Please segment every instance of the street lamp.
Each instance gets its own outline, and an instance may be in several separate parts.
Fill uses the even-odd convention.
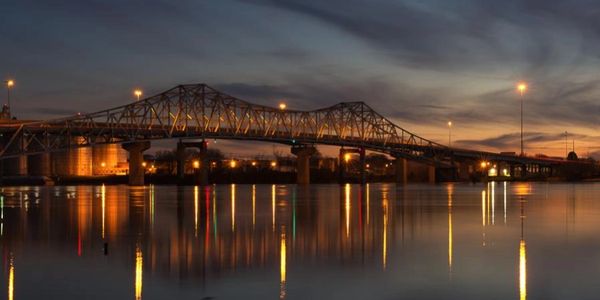
[[[137,98],[137,101],[141,100],[140,99],[140,97],[143,93],[140,89],[136,89],[135,91],[134,89],[134,94]]]
[[[286,104],[282,102],[282,103],[279,104],[279,106],[280,110],[284,110],[288,107],[287,106]]]
[[[451,147],[451,132],[452,122],[450,121],[449,120],[447,124],[448,126],[448,147]]]
[[[520,98],[521,101],[520,106],[520,118],[521,116],[520,125],[520,146],[521,150],[520,155],[524,157],[523,137],[523,102],[524,94],[526,91],[528,87],[526,83],[525,82],[522,82],[518,83],[517,88],[519,92],[521,97]]]
[[[568,133],[569,132],[565,131],[565,159],[569,158],[568,157]]]
[[[344,155],[344,160],[347,164],[351,159],[351,154],[347,153]]]
[[[11,105],[10,104],[10,91],[11,89],[14,85],[15,84],[14,80],[10,79],[8,80],[6,80],[7,92],[7,99],[9,111],[10,112]],[[10,114],[9,116],[9,120],[11,118]]]

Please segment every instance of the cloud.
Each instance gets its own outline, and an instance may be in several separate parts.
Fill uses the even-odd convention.
[[[454,141],[457,147],[472,148],[483,147],[503,150],[516,148],[520,143],[520,132],[510,133],[492,137],[480,139],[466,139]],[[531,150],[534,152],[539,152],[542,150],[547,149],[547,147],[538,147],[541,145],[553,143],[551,147],[555,147],[560,144],[562,150],[562,146],[565,142],[565,133],[554,134],[552,133],[532,132],[528,132],[524,134],[523,141],[526,146],[527,150]],[[570,148],[571,140],[585,140],[598,138],[583,134],[569,133],[568,138],[568,145]]]
[[[513,63],[522,63],[529,74],[538,73],[557,63],[574,61],[578,58],[566,53],[577,54],[598,48],[597,38],[600,31],[600,21],[589,13],[590,1],[571,2],[553,1],[460,1],[428,3],[407,1],[372,1],[367,3],[357,0],[305,1],[297,0],[247,0],[246,2],[282,10],[305,16],[342,31],[381,51],[398,63],[416,68],[447,70],[487,70],[491,63],[499,67]],[[570,48],[564,45],[565,41],[572,42]]]

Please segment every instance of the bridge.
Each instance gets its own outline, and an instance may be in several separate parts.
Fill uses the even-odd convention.
[[[289,145],[298,159],[298,183],[309,183],[308,160],[315,151],[314,144],[341,146],[340,155],[349,151],[359,153],[363,164],[366,150],[388,154],[397,159],[397,174],[400,181],[406,181],[406,162],[410,160],[428,165],[435,176],[435,168],[455,169],[472,169],[482,160],[505,164],[523,174],[528,170],[547,172],[560,165],[581,163],[566,160],[508,155],[490,152],[451,148],[411,133],[390,121],[363,102],[347,102],[311,111],[289,110],[250,103],[221,92],[204,84],[177,86],[159,94],[125,105],[93,113],[77,115],[59,119],[29,122],[7,122],[0,125],[0,159],[14,159],[25,156],[37,155],[42,157],[41,163],[45,165],[49,153],[76,148],[119,143],[129,152],[129,172],[130,184],[135,185],[143,184],[142,154],[154,140],[179,139],[178,152],[182,153],[185,147],[198,147],[203,154],[207,144],[190,140],[219,139],[250,140],[278,143]],[[202,167],[202,176],[206,178],[206,168]]]

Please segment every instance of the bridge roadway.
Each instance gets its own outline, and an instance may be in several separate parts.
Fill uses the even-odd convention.
[[[584,162],[549,158],[509,155],[498,153],[448,147],[416,135],[401,128],[376,112],[363,102],[340,103],[326,108],[310,111],[286,110],[254,104],[230,96],[203,84],[191,85],[181,85],[151,97],[122,106],[94,113],[77,115],[65,118],[45,121],[23,121],[13,120],[0,122],[0,160],[28,155],[61,151],[66,149],[112,143],[121,143],[129,151],[144,151],[152,140],[171,139],[221,139],[252,140],[286,144],[295,147],[313,147],[318,144],[354,148],[389,154],[398,159],[415,161],[439,168],[455,168],[461,164],[475,170],[480,161],[489,161],[523,169],[527,166],[536,165],[537,169],[554,167],[567,164],[574,165],[588,164]],[[134,168],[130,160],[130,169]],[[299,171],[308,174],[308,170]],[[138,148],[133,146],[142,143]]]

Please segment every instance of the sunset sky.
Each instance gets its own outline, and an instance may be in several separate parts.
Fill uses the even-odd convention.
[[[569,148],[574,137],[577,152],[581,156],[600,151],[600,137],[597,132],[600,115],[600,10],[596,1],[566,1],[550,0],[516,1],[443,0],[433,1],[282,0],[214,1],[146,1],[86,0],[34,1],[6,1],[0,10],[0,75],[3,79],[14,78],[16,82],[12,95],[13,113],[20,119],[56,118],[81,112],[92,112],[133,101],[132,89],[139,87],[149,96],[183,83],[206,83],[234,96],[260,104],[275,105],[283,99],[293,109],[314,109],[344,101],[363,101],[402,127],[424,137],[443,143],[448,141],[447,121],[451,120],[454,145],[474,149],[501,151],[519,151],[519,95],[514,87],[521,79],[529,83],[524,112],[526,152],[565,156],[565,131],[569,131]],[[251,151],[271,151],[271,144],[257,144]],[[237,152],[235,142],[224,142],[225,152]],[[6,102],[5,92],[1,92],[0,101]]]

